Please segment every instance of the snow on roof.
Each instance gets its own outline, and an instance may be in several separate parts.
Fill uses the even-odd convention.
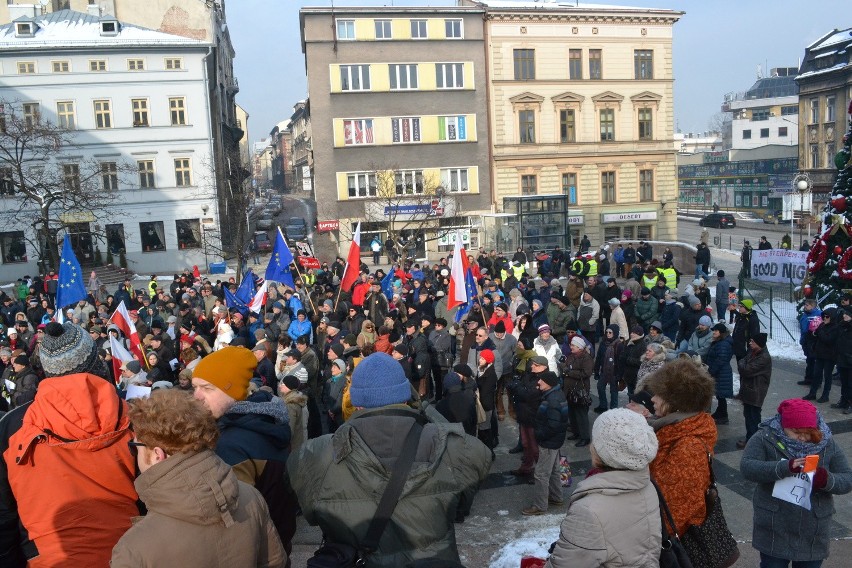
[[[101,35],[101,21],[118,21],[108,17],[101,18],[85,13],[69,10],[61,10],[32,18],[28,17],[19,18],[8,24],[0,26],[0,48],[20,47],[45,48],[92,46],[97,47],[115,45],[148,45],[177,44],[190,46],[195,45],[206,45],[207,42],[161,32],[125,23],[119,21],[118,33],[114,35]],[[15,22],[33,21],[37,26],[33,37],[16,37]]]
[[[850,65],[849,63],[845,62],[841,62],[831,67],[823,69],[817,70],[812,71],[800,74],[796,78],[797,81],[803,79],[815,76],[832,72],[842,69]]]
[[[852,41],[852,29],[846,29],[844,30],[838,31],[823,41],[818,42],[812,47],[817,48],[822,48],[827,47],[841,43]]]
[[[680,13],[674,10],[658,8],[601,4],[561,0],[474,0],[482,5],[494,9],[532,9],[530,10],[566,9],[621,11],[644,12],[646,11]]]

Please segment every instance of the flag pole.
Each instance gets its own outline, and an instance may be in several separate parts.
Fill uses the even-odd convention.
[[[305,281],[299,268],[299,264],[297,259],[295,256],[293,263],[297,273],[305,288],[306,286]],[[318,311],[306,289],[306,295],[309,302],[314,313],[317,313]],[[277,229],[282,238],[286,241],[280,227],[278,225]]]

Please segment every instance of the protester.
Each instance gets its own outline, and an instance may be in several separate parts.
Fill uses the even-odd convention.
[[[740,375],[740,392],[735,396],[743,405],[746,433],[746,438],[737,441],[736,446],[742,450],[756,432],[761,421],[761,409],[769,388],[772,368],[772,360],[767,348],[767,334],[761,333],[750,339],[750,352],[738,362],[738,368]]]
[[[591,435],[589,425],[589,404],[591,400],[590,379],[594,371],[595,362],[590,353],[590,347],[582,337],[574,336],[569,344],[570,352],[561,366],[564,379],[564,388],[570,412],[569,416],[572,435],[567,438],[571,440],[577,440],[574,447],[585,447],[591,442]]]
[[[705,362],[708,367],[708,371],[715,383],[715,393],[717,400],[717,407],[712,416],[717,425],[726,425],[729,421],[727,406],[727,399],[733,397],[733,373],[730,362],[733,354],[732,340],[728,335],[728,329],[724,323],[717,323],[712,329],[712,341],[706,355]]]

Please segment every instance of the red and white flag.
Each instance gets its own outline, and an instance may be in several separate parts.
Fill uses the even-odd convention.
[[[110,334],[110,344],[112,361],[115,383],[119,384],[121,380],[121,372],[120,368],[122,364],[136,359],[124,346],[120,340]]]
[[[469,301],[465,284],[465,275],[467,268],[467,259],[466,252],[462,245],[462,240],[461,235],[457,231],[451,267],[450,278],[448,290],[448,297],[447,308],[451,309],[459,305]]]
[[[357,279],[360,269],[360,238],[361,224],[359,220],[352,240],[347,258],[347,262],[341,283],[341,289],[348,292]]]
[[[127,339],[131,353],[144,365],[146,360],[144,356],[140,339],[136,330],[135,326],[131,320],[123,300],[122,299],[107,323],[114,323],[124,334]]]
[[[260,313],[262,311],[267,299],[268,282],[264,280],[261,286],[257,291],[248,306],[249,310],[256,313]]]

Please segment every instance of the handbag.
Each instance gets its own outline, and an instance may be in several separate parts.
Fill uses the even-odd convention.
[[[374,515],[369,524],[366,535],[358,547],[349,544],[328,542],[324,539],[312,558],[308,559],[306,566],[310,568],[353,568],[364,565],[365,558],[377,550],[380,539],[400,498],[404,485],[413,464],[423,427],[420,421],[415,421],[407,435],[401,452],[392,472]]]
[[[488,417],[486,412],[480,401],[478,388],[475,392],[475,404],[476,410],[477,424],[481,424],[487,421]]]
[[[660,505],[662,536],[662,545],[660,553],[660,568],[693,568],[693,565],[676,530],[674,521],[670,511],[661,491],[653,478],[651,481],[658,495]],[[674,533],[672,536],[668,531],[666,520],[672,528]]]
[[[705,493],[705,499],[707,515],[704,521],[699,525],[693,525],[688,528],[681,540],[695,568],[727,568],[733,565],[738,559],[740,555],[736,541],[728,528],[722,509],[714,472],[712,465],[713,458],[705,444],[710,474],[710,484]]]
[[[591,406],[592,400],[590,392],[584,388],[585,387],[578,383],[571,387],[570,391],[568,393],[567,399],[568,403],[574,406]]]

